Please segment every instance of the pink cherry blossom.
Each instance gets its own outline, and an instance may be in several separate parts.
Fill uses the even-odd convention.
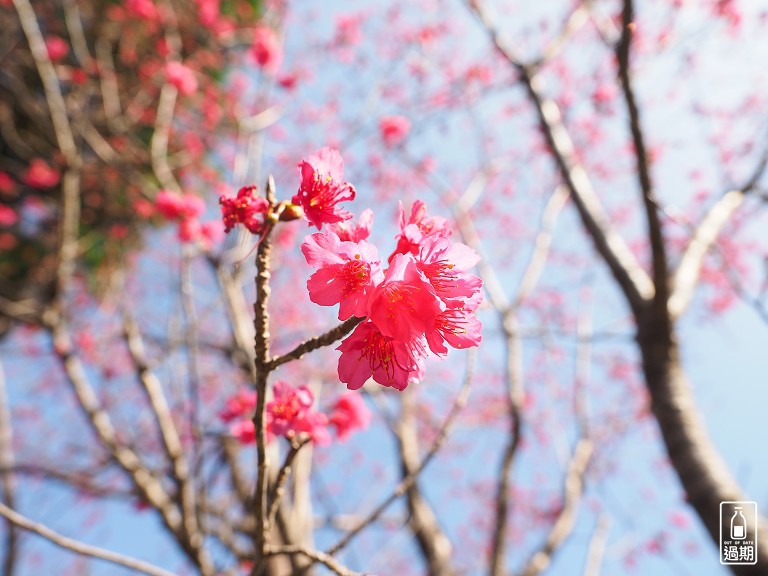
[[[199,238],[201,234],[201,226],[199,221],[195,218],[185,218],[179,221],[177,231],[177,236],[180,241],[186,243],[196,242]]]
[[[479,345],[482,339],[482,327],[473,310],[462,308],[448,308],[437,315],[431,328],[426,333],[426,340],[431,351],[438,355],[445,355],[448,351],[445,345],[446,341],[452,348],[463,349]]]
[[[446,238],[437,236],[427,237],[422,243],[417,258],[417,265],[420,271],[426,276],[439,298],[449,307],[457,307],[462,305],[464,299],[472,297],[479,292],[482,286],[482,282],[477,276],[464,272],[479,262],[479,255],[472,249],[464,244],[453,242]]]
[[[411,127],[410,121],[405,116],[385,116],[379,122],[379,130],[385,146],[389,147],[393,147],[400,143],[405,139],[409,132]]]
[[[55,62],[64,58],[69,53],[69,45],[65,40],[58,36],[49,36],[45,38],[45,45],[50,59]]]
[[[324,446],[331,443],[331,436],[328,427],[329,422],[327,416],[320,412],[313,410],[308,410],[302,418],[296,422],[295,433],[303,433],[307,435],[313,443],[320,446]]]
[[[194,72],[190,68],[179,62],[174,61],[166,63],[165,70],[166,78],[167,82],[175,87],[183,95],[189,95],[195,93],[198,88],[198,82]]]
[[[358,242],[362,240],[366,240],[370,235],[372,228],[374,217],[372,209],[366,209],[361,212],[356,224],[352,224],[352,220],[348,220],[329,225],[329,229],[338,235],[342,241]]]
[[[157,195],[155,199],[155,210],[168,220],[179,220],[194,219],[201,215],[205,210],[205,204],[202,198],[191,194],[179,194],[175,192],[166,190],[161,190]]]
[[[398,241],[396,249],[389,258],[390,263],[396,254],[418,254],[422,242],[429,237],[447,237],[453,234],[446,219],[438,216],[431,217],[427,215],[426,204],[422,201],[416,200],[411,209],[410,216],[406,219],[404,206],[400,202],[400,234],[396,237]]]
[[[350,219],[353,214],[337,206],[341,202],[354,200],[356,193],[354,187],[343,180],[343,160],[337,150],[325,147],[306,159],[301,161],[298,166],[302,181],[298,191],[291,201],[295,204],[301,205],[305,215],[310,224],[320,229],[324,223],[330,224]]]
[[[18,216],[15,210],[10,207],[6,206],[0,206],[0,226],[10,226],[16,223]]]
[[[251,420],[239,420],[230,424],[229,431],[230,435],[237,439],[243,444],[249,444],[254,443],[256,439],[255,426]]]
[[[319,269],[310,278],[307,283],[310,299],[314,303],[325,306],[340,304],[339,319],[344,320],[354,315],[361,317],[366,315],[368,297],[375,285],[384,279],[376,247],[364,241],[355,243],[346,241],[342,242],[333,231],[308,235],[300,247],[309,265]]]
[[[260,26],[255,29],[251,48],[251,52],[257,64],[267,72],[273,73],[279,68],[282,58],[282,54],[279,40],[274,30],[265,26]]]
[[[333,406],[329,420],[330,423],[335,429],[336,434],[339,440],[346,440],[353,431],[366,429],[371,421],[371,414],[366,405],[363,399],[359,393],[347,393],[340,396]]]
[[[409,254],[397,254],[385,273],[384,280],[373,291],[368,301],[368,318],[374,322],[382,334],[405,343],[424,333],[434,322],[441,309],[441,303],[430,283],[419,270],[415,258]]]
[[[423,369],[422,362],[424,354],[424,346],[418,338],[407,342],[398,341],[393,338],[383,335],[374,322],[362,322],[336,349],[342,352],[339,359],[338,372],[341,382],[346,383],[349,390],[357,390],[371,377],[380,384],[403,391],[414,374],[420,374]]]
[[[50,188],[58,184],[60,177],[59,172],[48,165],[45,160],[38,158],[31,160],[22,178],[25,183],[30,186],[36,188]]]
[[[314,396],[307,386],[301,386],[296,388],[283,381],[276,381],[274,385],[274,399],[266,405],[266,412],[270,415],[269,432],[275,435],[291,437],[299,432],[306,431],[308,427],[307,423],[303,422],[314,400]]]
[[[241,224],[253,234],[261,234],[264,228],[264,219],[270,205],[265,198],[258,195],[256,186],[245,186],[238,191],[236,198],[229,198],[222,196],[219,201],[226,233],[230,232],[237,224]]]
[[[256,408],[257,402],[257,391],[244,388],[234,395],[227,399],[224,409],[219,413],[219,417],[226,422],[230,422],[238,418],[251,418]]]

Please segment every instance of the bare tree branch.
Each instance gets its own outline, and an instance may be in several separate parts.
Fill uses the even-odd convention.
[[[440,527],[434,511],[422,495],[417,479],[411,483],[405,494],[410,518],[409,524],[427,566],[427,571],[430,576],[448,576],[454,573],[451,567],[452,544]],[[405,390],[401,399],[401,416],[396,431],[400,455],[402,477],[406,478],[412,474],[418,465],[418,437],[414,415],[414,391]]]
[[[768,147],[767,147],[747,182],[741,187],[727,191],[716,203],[712,205],[694,231],[674,274],[674,278],[669,303],[669,313],[674,318],[678,318],[683,314],[691,300],[700,275],[701,268],[704,258],[731,217],[742,204],[747,194],[754,190],[768,165]]]
[[[353,316],[335,327],[329,330],[322,335],[310,338],[302,342],[289,352],[272,358],[268,365],[270,370],[273,370],[285,363],[299,359],[308,353],[315,350],[329,345],[342,338],[352,331],[352,330],[365,319]]]
[[[517,72],[519,79],[536,111],[540,125],[561,175],[571,194],[582,222],[593,241],[598,252],[608,266],[632,309],[639,311],[654,294],[653,283],[619,234],[613,229],[583,166],[577,160],[572,140],[563,122],[560,110],[555,101],[544,96],[541,78],[525,64],[521,63],[510,48],[504,43],[495,27],[478,3],[470,0],[470,6],[478,16],[499,52],[504,55]]]
[[[190,477],[189,465],[184,455],[180,437],[160,382],[156,375],[149,369],[143,342],[139,327],[126,309],[123,315],[123,326],[124,336],[139,380],[147,396],[161,436],[165,450],[172,467],[174,479],[179,490],[179,501],[185,533],[193,548],[200,549],[203,539],[197,519],[197,509],[195,503],[195,491],[194,484]]]
[[[669,279],[666,249],[658,206],[654,196],[649,157],[640,123],[640,115],[632,85],[630,56],[632,39],[634,28],[634,11],[633,0],[624,0],[622,14],[622,32],[616,52],[620,82],[629,117],[631,135],[635,150],[636,166],[646,217],[652,259],[655,306],[666,308],[669,291]]]
[[[152,576],[174,576],[173,573],[143,561],[83,543],[61,535],[41,524],[32,521],[13,510],[4,504],[0,502],[0,514],[15,525],[26,530],[37,534],[52,543],[62,548],[78,554],[106,561],[118,565]]]
[[[593,451],[592,441],[582,437],[577,443],[572,455],[565,478],[563,504],[563,508],[545,541],[544,545],[530,559],[522,572],[522,576],[535,576],[543,572],[549,565],[554,552],[558,549],[571,532],[576,521],[578,505],[581,499],[584,483],[584,475]]]
[[[342,576],[363,576],[350,570],[340,564],[329,554],[295,545],[275,546],[271,545],[267,545],[265,551],[265,556],[290,555],[298,555],[303,556],[314,562],[318,562],[324,565],[335,574]]]
[[[407,477],[402,479],[390,495],[383,501],[370,513],[363,518],[332,547],[326,553],[332,556],[347,546],[364,528],[377,521],[392,503],[405,494],[410,485],[414,482],[441,448],[447,438],[451,426],[458,415],[466,404],[469,394],[473,377],[476,354],[475,349],[468,349],[467,362],[467,367],[464,380],[460,389],[448,414],[429,449],[422,458],[419,464]]]
[[[599,576],[605,552],[609,530],[611,523],[610,517],[605,514],[601,514],[598,520],[589,545],[583,576]]]

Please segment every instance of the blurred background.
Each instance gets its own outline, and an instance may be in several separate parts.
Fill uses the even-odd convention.
[[[225,235],[218,200],[274,176],[278,201],[291,200],[301,180],[296,164],[324,145],[339,149],[358,197],[346,209],[375,212],[370,240],[384,257],[395,248],[401,208],[423,200],[430,215],[448,218],[456,241],[468,244],[483,257],[476,271],[485,283],[482,346],[428,360],[425,380],[401,393],[370,382],[360,391],[372,416],[366,429],[299,452],[272,538],[326,552],[361,525],[335,557],[352,571],[375,574],[582,574],[725,575],[718,540],[720,500],[751,500],[764,516],[768,508],[768,463],[762,427],[768,395],[765,169],[768,152],[768,3],[761,0],[516,1],[443,0],[350,2],[231,0],[0,0],[0,468],[3,504],[65,536],[142,559],[178,574],[250,574],[254,564],[252,495],[257,472],[255,444],[222,415],[232,399],[253,387],[254,236],[237,230]],[[296,220],[278,223],[273,232],[271,323],[273,353],[281,354],[337,325],[336,311],[311,304],[305,286],[311,272],[298,246],[313,229]],[[129,574],[133,571],[66,551],[7,522],[0,526],[2,574]],[[338,380],[336,343],[279,368],[273,378],[312,388],[317,408],[330,416],[346,387]],[[268,574],[329,573],[327,567],[280,559],[266,566]],[[270,459],[280,465],[291,447],[280,437],[269,442]],[[367,516],[401,487],[396,499],[368,524]],[[759,566],[732,567],[738,574],[768,574]],[[174,212],[161,200],[164,191],[183,205]]]

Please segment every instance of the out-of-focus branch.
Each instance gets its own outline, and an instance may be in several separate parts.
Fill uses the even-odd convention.
[[[589,11],[591,0],[582,0],[571,12],[561,29],[560,33],[547,44],[542,51],[540,56],[533,61],[532,67],[537,68],[545,64],[560,54],[570,38],[589,21]]]
[[[447,438],[450,428],[458,415],[466,404],[468,399],[474,372],[474,364],[476,360],[476,353],[475,349],[469,349],[465,376],[461,387],[448,414],[429,449],[423,457],[418,465],[407,477],[403,478],[390,495],[376,507],[373,511],[363,518],[332,547],[326,552],[330,555],[334,555],[345,547],[364,529],[371,524],[377,521],[391,504],[406,493],[408,489],[439,451]]]
[[[123,333],[139,380],[148,399],[163,442],[164,448],[172,467],[174,480],[178,489],[178,495],[184,529],[191,546],[199,551],[203,543],[203,539],[197,519],[197,511],[195,503],[195,489],[193,481],[190,479],[189,466],[184,454],[180,438],[159,379],[149,368],[142,337],[138,325],[127,310],[123,313]]]
[[[555,101],[544,96],[542,80],[536,73],[518,59],[510,47],[506,45],[478,2],[470,0],[469,5],[477,15],[500,53],[504,55],[517,73],[519,79],[536,111],[541,128],[561,175],[571,194],[583,225],[592,239],[598,252],[609,268],[633,310],[640,310],[654,294],[653,283],[619,234],[613,229],[587,174],[576,156],[573,142],[563,122],[559,107]]]
[[[168,162],[168,148],[169,136],[174,114],[174,110],[178,92],[173,85],[167,83],[162,86],[156,113],[155,125],[150,144],[151,163],[155,174],[163,187],[170,190],[180,191],[181,187],[176,180]]]
[[[271,491],[268,500],[269,504],[268,517],[271,524],[274,520],[285,489],[285,484],[290,473],[293,463],[301,448],[309,442],[308,439],[302,442],[292,443],[288,453],[282,466],[279,471]]]
[[[601,514],[599,518],[588,547],[587,557],[584,570],[584,576],[599,576],[606,548],[607,541],[611,523],[610,517],[605,514]]]
[[[522,346],[516,311],[532,292],[540,276],[548,256],[556,220],[568,197],[568,190],[564,187],[558,187],[548,201],[543,212],[533,251],[528,261],[516,294],[511,303],[487,258],[481,260],[479,270],[492,304],[499,314],[506,343],[506,385],[508,402],[509,438],[501,458],[495,498],[495,517],[492,534],[489,571],[491,575],[498,576],[504,572],[505,543],[510,504],[509,500],[511,472],[522,434],[524,391],[522,371]],[[480,252],[483,246],[471,218],[465,210],[456,213],[457,224],[464,239],[469,245]]]
[[[173,573],[143,561],[83,543],[73,539],[63,536],[43,525],[32,521],[18,513],[4,504],[0,502],[0,514],[15,525],[21,528],[37,534],[52,543],[62,548],[78,554],[106,561],[118,565],[152,576],[174,576]]]
[[[584,475],[593,451],[593,444],[589,439],[581,438],[575,446],[565,479],[563,508],[551,529],[542,548],[533,555],[522,572],[522,576],[536,576],[542,572],[548,567],[555,552],[571,532],[576,521],[578,505],[583,492],[584,480]]]
[[[13,472],[14,460],[11,414],[6,387],[5,376],[2,363],[0,363],[0,486],[2,494],[2,501],[10,508],[15,508],[15,496],[14,491],[15,480]],[[2,575],[7,576],[13,576],[18,556],[19,541],[16,525],[9,519],[5,540],[5,552]]]
[[[631,79],[631,64],[630,59],[632,39],[635,27],[633,0],[624,0],[622,15],[622,33],[616,51],[619,78],[628,114],[636,161],[636,168],[646,215],[648,240],[650,244],[653,270],[652,278],[655,288],[654,294],[656,305],[666,310],[669,290],[669,277],[666,250],[659,210],[654,194],[650,168],[650,162],[640,121],[640,115]]]
[[[452,545],[440,526],[433,509],[423,497],[417,479],[408,488],[405,495],[410,518],[409,525],[427,566],[427,572],[430,576],[453,575],[450,563],[452,552]],[[396,431],[400,456],[402,478],[406,478],[412,474],[418,465],[418,435],[415,422],[412,390],[403,391],[401,402],[401,416]]]
[[[265,556],[269,557],[281,555],[302,556],[314,562],[321,563],[334,573],[340,576],[361,576],[363,575],[350,570],[340,564],[329,554],[296,545],[287,545],[281,546],[267,545],[265,551]]]
[[[73,47],[73,52],[79,64],[83,67],[87,67],[91,62],[91,58],[82,22],[81,14],[79,9],[78,0],[63,0],[63,4],[65,21]]]
[[[46,101],[48,105],[58,145],[66,160],[68,168],[79,168],[79,157],[69,120],[66,106],[55,70],[50,59],[34,10],[29,0],[13,0],[18,15],[39,75],[42,81]]]
[[[747,194],[754,190],[768,165],[768,147],[767,147],[747,181],[741,187],[727,191],[716,203],[712,205],[693,232],[692,236],[675,271],[669,303],[669,313],[674,318],[681,317],[690,302],[699,279],[702,264],[705,256],[716,240],[723,228],[743,202]]]

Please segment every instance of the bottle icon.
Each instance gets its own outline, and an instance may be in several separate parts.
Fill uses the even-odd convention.
[[[735,507],[733,516],[731,519],[731,539],[737,540],[746,539],[747,535],[747,525],[746,520],[741,511],[742,507]]]

